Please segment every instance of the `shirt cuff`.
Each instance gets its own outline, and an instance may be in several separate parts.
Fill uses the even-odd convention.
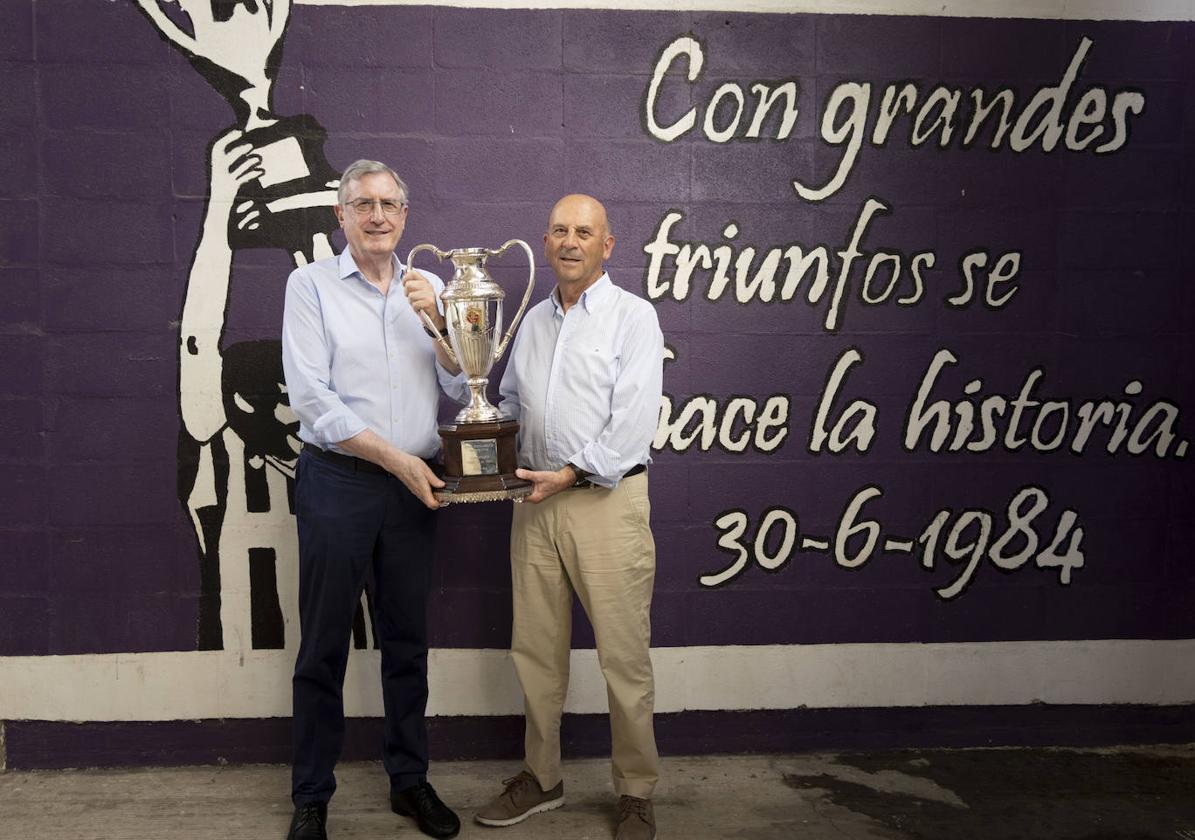
[[[312,428],[313,433],[322,448],[327,448],[353,437],[366,430],[367,424],[359,418],[356,414],[346,407],[331,410],[318,418]]]
[[[615,452],[595,442],[591,442],[568,458],[566,461],[584,470],[590,474],[587,480],[592,483],[610,489],[614,488],[625,471],[620,466],[620,456]]]
[[[442,391],[450,398],[462,405],[470,403],[470,394],[466,373],[462,370],[455,374],[449,373],[443,366],[437,357],[435,361],[438,379]]]

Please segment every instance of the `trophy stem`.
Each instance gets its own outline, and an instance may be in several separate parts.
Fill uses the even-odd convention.
[[[259,88],[250,88],[240,94],[240,98],[248,110],[248,116],[245,121],[245,131],[269,127],[279,121],[268,111],[268,94],[262,94]]]
[[[471,392],[469,404],[458,413],[455,419],[457,423],[496,422],[501,418],[500,412],[487,401],[485,390],[488,383],[488,377],[478,377],[470,376],[467,380]]]

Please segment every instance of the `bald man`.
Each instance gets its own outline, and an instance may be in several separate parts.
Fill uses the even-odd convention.
[[[573,593],[578,596],[594,629],[601,668],[607,684],[611,716],[613,780],[618,801],[618,840],[649,840],[656,835],[651,797],[659,774],[653,727],[654,684],[650,656],[650,609],[655,569],[655,548],[650,528],[647,467],[661,400],[663,338],[653,306],[613,284],[603,265],[615,246],[603,205],[590,196],[568,195],[553,207],[544,239],[546,256],[558,282],[551,295],[526,314],[501,383],[501,410],[520,421],[518,476],[534,483],[526,504],[514,506],[511,541],[514,616],[511,654],[526,698],[525,766],[476,817],[485,826],[508,826],[564,804],[559,731],[568,681]]]

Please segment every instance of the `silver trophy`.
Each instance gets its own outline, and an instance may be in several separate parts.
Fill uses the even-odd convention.
[[[438,427],[443,446],[445,487],[433,492],[441,503],[520,500],[531,492],[531,483],[516,477],[518,423],[489,403],[485,391],[491,368],[502,356],[530,300],[534,284],[534,255],[528,243],[514,238],[496,249],[472,248],[443,251],[430,244],[419,244],[410,251],[405,264],[409,270],[415,255],[423,250],[433,252],[440,260],[451,259],[455,271],[442,294],[448,339],[437,338],[442,347],[466,374],[471,393],[469,404],[456,415],[454,422]],[[502,336],[504,292],[486,270],[486,259],[504,254],[513,245],[520,245],[528,256],[530,273],[525,294],[506,332]],[[420,312],[433,334],[438,332],[428,313]]]

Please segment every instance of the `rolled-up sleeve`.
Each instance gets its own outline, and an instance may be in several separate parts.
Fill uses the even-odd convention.
[[[657,428],[662,390],[663,338],[654,310],[647,303],[637,307],[621,348],[619,373],[610,399],[610,418],[596,440],[587,443],[569,458],[569,462],[593,474],[589,481],[606,487],[614,487],[622,475],[638,463],[637,453],[649,449]]]
[[[519,398],[517,367],[516,357],[517,357],[520,335],[517,334],[508,356],[507,365],[499,384],[499,392],[500,400],[497,408],[503,414],[517,421],[521,419],[521,406]]]
[[[467,404],[470,400],[470,392],[466,375],[463,370],[454,375],[448,372],[436,359],[436,371],[439,384],[444,394],[459,404]]]
[[[302,424],[308,429],[316,444],[325,448],[358,435],[367,428],[367,424],[345,404],[331,388],[331,358],[324,326],[318,291],[312,278],[302,267],[292,272],[287,282],[282,333],[282,358],[290,405]]]

